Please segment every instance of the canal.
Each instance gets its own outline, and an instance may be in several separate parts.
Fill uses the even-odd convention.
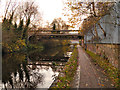
[[[29,52],[25,53],[22,52],[16,53],[5,54],[2,59],[2,79],[3,87],[6,88],[49,88],[55,79],[59,74],[61,70],[63,70],[64,65],[65,65],[72,53],[72,51],[74,47],[75,46],[70,44],[68,45],[56,46],[49,48],[51,47],[45,47],[44,49],[40,50],[30,50]]]

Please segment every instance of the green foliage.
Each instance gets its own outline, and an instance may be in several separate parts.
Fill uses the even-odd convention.
[[[113,67],[107,60],[102,57],[99,56],[90,51],[87,50],[86,52],[90,55],[95,63],[97,63],[100,67],[104,69],[103,73],[104,72],[105,73],[106,71],[107,74],[112,80],[115,85],[115,87],[119,87],[119,82],[120,78],[118,78],[118,76],[120,73],[119,73],[117,68]]]
[[[64,73],[64,76],[58,76],[58,82],[54,84],[56,84],[56,86],[54,87],[50,87],[53,88],[70,88],[70,84],[72,84],[70,82],[72,81],[76,71],[77,67],[77,63],[78,53],[77,48],[74,48],[72,55],[69,60],[65,66],[63,71],[60,73]]]
[[[2,45],[5,53],[6,52],[13,52],[18,51],[25,47],[26,47],[25,40],[17,39],[19,40],[17,40],[13,43],[3,43]]]
[[[26,47],[25,40],[24,38],[23,41],[20,37],[21,33],[19,31],[19,34],[17,30],[17,26],[16,22],[14,26],[11,22],[10,24],[11,20],[10,22],[7,18],[3,23],[2,21],[2,27],[3,27],[2,31],[3,37],[2,36],[3,41],[2,42],[3,52],[6,53],[18,51],[25,47]],[[12,16],[11,19],[12,21]],[[22,26],[21,24],[20,27]]]
[[[3,39],[2,43],[3,51],[4,53],[15,52],[20,50],[25,47],[26,47],[26,41],[25,43],[26,40],[25,39],[21,39],[21,37],[24,25],[23,27],[23,20],[21,20],[18,29],[17,26],[16,22],[13,26],[12,21],[13,16],[11,16],[9,20],[7,19],[6,18],[4,22],[2,22],[2,32],[3,36],[2,39]]]
[[[6,18],[5,20],[2,24],[2,28],[3,32],[5,30],[10,30],[10,26],[11,26],[8,20]]]
[[[8,5],[6,3],[7,7],[5,11],[5,13],[2,24],[3,38],[1,39],[3,39],[2,43],[3,47],[3,51],[6,52],[11,52],[20,50],[24,47],[26,47],[28,46],[24,44],[27,44],[27,32],[29,28],[29,26],[31,23],[31,17],[35,16],[34,17],[34,19],[36,14],[37,16],[38,12],[38,8],[35,4],[34,6],[34,2],[27,2],[27,1],[22,4],[24,5],[17,5],[17,3],[12,4],[11,1],[10,1]],[[19,21],[19,22],[18,26],[17,23],[15,22]],[[13,8],[8,7],[10,6]]]

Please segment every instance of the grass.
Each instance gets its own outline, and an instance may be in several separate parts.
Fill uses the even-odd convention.
[[[55,86],[50,88],[70,88],[70,84],[72,84],[69,82],[72,82],[74,76],[77,68],[77,64],[78,52],[76,46],[73,51],[72,55],[65,66],[63,71],[61,73],[65,74],[63,75],[65,76],[60,76],[59,74],[57,83],[55,83]]]
[[[97,55],[90,51],[86,50],[87,53],[91,56],[92,60],[102,68],[105,70],[102,72],[106,73],[107,76],[110,77],[114,84],[116,88],[120,88],[120,78],[119,77],[120,73],[117,72],[119,72],[118,69],[113,66],[111,66],[113,65],[109,63],[108,60],[107,60],[103,58],[98,55]]]

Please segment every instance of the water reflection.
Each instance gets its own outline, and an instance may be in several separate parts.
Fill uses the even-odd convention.
[[[54,71],[53,70],[51,67],[47,66],[41,66],[43,67],[37,66],[38,67],[34,70],[30,72],[38,73],[37,72],[41,74],[43,76],[42,81],[42,83],[38,83],[37,88],[49,88],[51,84],[52,84],[55,79],[56,75],[57,77],[59,73]],[[34,76],[34,78],[35,78],[35,77]]]
[[[36,88],[38,83],[42,82],[42,78],[43,76],[39,73],[31,73],[31,69],[27,66],[27,57],[24,55],[19,54],[15,55],[17,54],[11,54],[13,55],[8,55],[8,57],[7,58],[3,58],[3,71],[2,75],[3,73],[2,81],[4,85],[2,86],[5,88]]]
[[[3,78],[2,76],[3,87],[6,88],[49,88],[52,83],[55,79],[55,78],[63,68],[66,62],[65,62],[58,60],[59,61],[55,60],[53,61],[47,60],[49,61],[40,60],[41,57],[50,57],[55,58],[57,59],[66,57],[70,56],[71,52],[71,49],[67,46],[64,47],[52,48],[48,50],[49,49],[45,49],[45,50],[41,52],[37,51],[33,52],[32,50],[32,54],[30,51],[28,55],[20,53],[8,54],[4,56],[3,55],[2,66],[2,71]]]

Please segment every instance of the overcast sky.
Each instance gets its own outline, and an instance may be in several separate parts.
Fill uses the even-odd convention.
[[[65,21],[69,20],[66,18],[68,17],[66,17],[61,13],[64,13],[63,9],[65,6],[65,1],[68,1],[66,0],[33,0],[31,1],[35,1],[35,2],[39,7],[39,11],[42,15],[43,21],[44,24],[42,25],[46,25],[45,22],[47,22],[47,21],[51,23],[55,17],[56,18],[60,17]],[[0,18],[1,16],[5,11],[5,9],[6,1],[10,1],[10,0],[1,0],[0,5],[0,13],[3,13],[1,14],[0,14]],[[29,1],[31,0],[11,0],[13,2],[18,2]],[[0,20],[1,22],[1,18]],[[77,27],[79,27],[78,25]]]
[[[55,18],[59,17],[63,17],[64,20],[65,18],[63,14],[62,16],[64,6],[64,2],[62,2],[66,0],[34,0],[39,7],[40,14],[41,12],[42,14],[42,15],[44,22],[49,21],[50,22]],[[1,0],[0,4],[1,10],[0,8],[0,13],[2,13],[3,14],[5,10],[5,7],[6,1],[10,1],[8,0]],[[24,0],[17,0],[17,2],[22,2],[26,0]],[[16,0],[11,0],[12,2],[16,2]]]
[[[40,7],[40,11],[42,11],[43,15],[43,19],[47,21],[47,20],[50,21],[51,21],[55,18],[59,17],[63,17],[62,12],[63,12],[62,8],[63,10],[64,6],[63,0],[36,0],[36,2],[38,2]],[[66,0],[64,0],[64,1],[65,1]]]

